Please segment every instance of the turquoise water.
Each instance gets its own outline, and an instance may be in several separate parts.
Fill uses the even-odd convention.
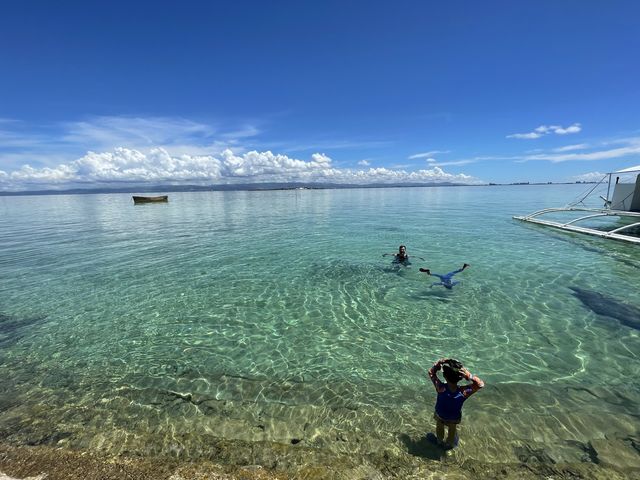
[[[213,440],[299,444],[325,452],[407,451],[408,442],[431,430],[435,395],[425,373],[435,359],[453,355],[488,384],[465,404],[460,456],[491,462],[515,461],[544,445],[539,461],[588,461],[587,445],[625,465],[638,466],[638,452],[632,445],[640,429],[640,335],[632,323],[640,321],[640,250],[635,246],[559,232],[514,221],[510,216],[567,203],[585,190],[585,185],[173,193],[168,204],[134,205],[129,194],[0,197],[0,437],[17,444],[48,444],[116,453],[165,454],[198,459]],[[436,279],[417,272],[421,265],[443,274],[465,263],[472,266],[455,277],[463,282],[451,291],[428,285]],[[395,269],[382,254],[394,252],[402,242],[415,262],[410,268]]]

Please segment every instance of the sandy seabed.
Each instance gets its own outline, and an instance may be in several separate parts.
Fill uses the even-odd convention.
[[[399,456],[385,451],[364,456],[329,454],[325,456],[314,450],[305,447],[274,444],[264,445],[235,445],[231,441],[213,461],[201,460],[197,462],[161,457],[110,456],[99,453],[46,446],[18,446],[0,443],[0,480],[122,480],[206,480],[222,479],[254,480],[299,479],[366,480],[401,479],[539,479],[604,479],[611,480],[640,478],[640,468],[621,469],[613,465],[584,462],[572,464],[542,463],[533,456],[526,462],[506,464],[485,463],[464,459],[455,451],[444,453],[439,457],[427,448],[416,443],[415,451]],[[258,461],[254,464],[237,465],[243,458]]]

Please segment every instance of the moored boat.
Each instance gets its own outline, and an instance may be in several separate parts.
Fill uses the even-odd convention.
[[[132,197],[134,202],[134,204],[153,203],[164,203],[168,202],[168,197],[169,196],[166,195],[162,196],[134,196]]]
[[[522,216],[514,216],[513,219],[551,227],[567,231],[595,236],[603,238],[624,241],[635,244],[640,244],[640,236],[637,232],[640,228],[640,165],[608,173],[593,187],[578,200],[560,208],[548,208]],[[585,201],[595,193],[596,187],[607,184],[606,196],[598,196],[605,203],[601,208],[589,208]],[[575,224],[614,217],[618,222],[594,226],[579,226]],[[544,215],[557,215],[563,215],[562,219],[550,220],[539,218]]]

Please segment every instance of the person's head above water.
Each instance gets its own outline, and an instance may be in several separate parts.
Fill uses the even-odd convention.
[[[454,359],[448,359],[443,366],[443,375],[447,381],[456,385],[464,376],[459,372],[464,368],[462,363]]]
[[[406,245],[399,245],[398,249],[396,253],[385,253],[381,256],[394,256],[394,263],[402,263],[406,266],[410,265],[409,264],[409,257],[407,253]],[[421,258],[420,256],[416,258]]]

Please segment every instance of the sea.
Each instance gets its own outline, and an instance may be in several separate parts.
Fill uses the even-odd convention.
[[[356,469],[376,458],[402,466],[428,465],[440,461],[468,464],[614,466],[622,471],[640,472],[640,246],[521,223],[511,217],[580,200],[590,184],[195,192],[169,193],[169,203],[134,205],[130,194],[0,196],[0,441],[13,446],[40,446],[109,455],[196,461],[204,459],[230,466],[255,465],[293,473],[318,465]],[[436,394],[426,372],[441,357],[456,358],[487,385],[465,402],[458,446],[453,452],[441,452],[426,437],[435,430],[433,412]],[[471,266],[455,276],[460,283],[448,291],[418,268],[447,274],[465,263]],[[401,244],[406,246],[412,265],[395,265],[391,256]]]

